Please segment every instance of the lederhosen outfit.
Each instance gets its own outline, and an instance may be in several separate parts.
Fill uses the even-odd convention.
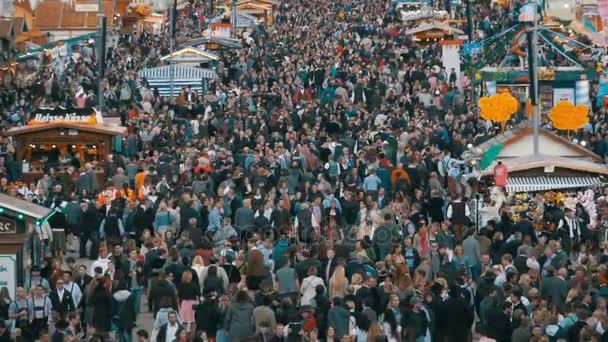
[[[34,336],[37,338],[39,337],[41,331],[48,328],[48,321],[50,312],[47,312],[46,309],[47,300],[49,300],[47,296],[44,296],[43,300],[41,304],[36,302],[37,297],[32,298],[32,306],[33,310],[32,328]]]
[[[18,312],[22,312],[20,311],[24,310],[28,313],[26,316],[15,320],[15,328],[19,328],[22,332],[22,336],[26,338],[30,338],[31,336],[31,328],[29,320],[29,314],[30,314],[26,298],[25,303],[26,304],[22,306],[20,305],[19,304],[19,300],[16,300],[12,303],[15,305],[17,313]]]

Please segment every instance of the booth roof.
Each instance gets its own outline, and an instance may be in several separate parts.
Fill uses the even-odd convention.
[[[40,219],[44,217],[49,214],[51,210],[47,208],[24,200],[4,194],[0,193],[0,206],[8,209],[15,212],[21,213],[28,216],[36,219]]]
[[[507,145],[519,139],[526,134],[532,134],[533,129],[530,121],[526,120],[506,131],[464,152],[463,156],[466,161],[481,159],[483,156],[493,145],[498,144]],[[595,161],[599,162],[603,160],[602,158],[588,149],[580,145],[576,144],[548,129],[539,126],[539,133],[548,137],[553,140],[557,141],[573,149],[578,151],[583,155]]]
[[[580,159],[575,159],[566,157],[552,156],[540,154],[507,159],[503,159],[502,162],[507,168],[510,174],[513,173],[533,169],[548,167],[553,167],[578,171],[599,175],[608,175],[608,166],[591,161]],[[494,171],[492,166],[482,172],[481,176],[491,176]]]
[[[100,124],[83,124],[61,121],[63,122],[57,122],[46,124],[41,124],[27,125],[18,127],[14,127],[8,130],[5,134],[8,136],[18,135],[52,129],[62,127],[70,129],[76,129],[84,131],[116,136],[126,136],[127,130],[125,127]]]

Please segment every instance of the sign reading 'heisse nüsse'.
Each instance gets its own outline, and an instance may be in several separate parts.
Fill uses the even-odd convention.
[[[35,114],[34,121],[41,123],[49,123],[57,121],[61,121],[82,122],[88,122],[90,118],[89,116],[83,116],[75,114],[66,114],[62,116],[54,116],[47,114]]]
[[[42,124],[58,122],[88,123],[96,123],[95,114],[95,110],[92,108],[63,108],[59,107],[57,108],[39,108],[32,114],[29,124]]]

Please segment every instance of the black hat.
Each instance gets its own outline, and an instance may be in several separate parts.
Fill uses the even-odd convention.
[[[99,275],[103,274],[103,270],[102,267],[98,266],[94,268],[94,270],[95,274]]]

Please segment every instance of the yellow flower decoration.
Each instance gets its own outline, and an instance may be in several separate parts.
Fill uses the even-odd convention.
[[[562,101],[552,108],[549,115],[554,127],[559,130],[577,130],[589,122],[589,116],[588,118],[589,109],[587,106],[583,105],[576,106],[570,102]]]
[[[509,120],[512,115],[518,111],[519,107],[519,102],[509,93],[499,93],[501,94],[496,94],[489,97],[484,97],[480,99],[478,103],[481,111],[481,118],[495,122],[504,123]]]

